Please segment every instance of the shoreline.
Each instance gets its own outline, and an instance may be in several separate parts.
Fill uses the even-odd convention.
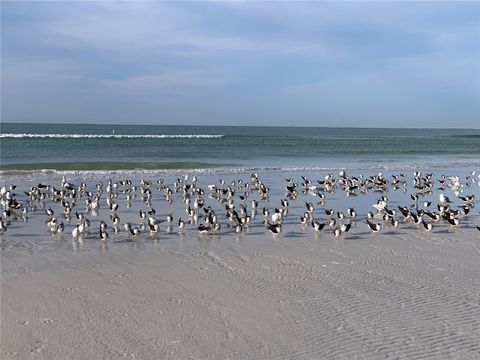
[[[110,177],[120,177],[128,176],[142,178],[169,177],[173,176],[198,175],[209,177],[223,175],[227,176],[242,175],[248,176],[253,172],[268,174],[300,176],[305,174],[315,176],[331,173],[336,174],[341,171],[358,174],[374,174],[380,172],[384,172],[389,174],[418,171],[423,172],[438,172],[450,174],[462,173],[466,175],[473,170],[480,167],[480,161],[449,163],[434,162],[426,163],[411,162],[413,163],[374,164],[367,161],[368,166],[345,164],[334,166],[291,166],[285,167],[279,166],[246,166],[231,164],[209,164],[205,167],[188,167],[189,162],[166,162],[157,164],[185,164],[185,168],[180,167],[148,168],[88,169],[57,169],[53,168],[31,169],[0,169],[3,183],[13,182],[25,180],[25,176],[31,176],[26,179],[32,181],[39,179],[46,181],[58,181],[63,175],[75,181],[94,180],[106,180]],[[138,164],[132,161],[119,164]]]

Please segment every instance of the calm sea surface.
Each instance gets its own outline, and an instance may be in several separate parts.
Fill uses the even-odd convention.
[[[450,167],[477,168],[480,164],[480,130],[456,129],[382,129],[336,128],[264,127],[179,126],[39,124],[16,124],[2,123],[1,128],[1,170],[5,173],[20,171],[30,172],[47,171],[122,171],[172,169],[195,169],[232,171],[258,169],[285,171],[307,169],[396,169]]]

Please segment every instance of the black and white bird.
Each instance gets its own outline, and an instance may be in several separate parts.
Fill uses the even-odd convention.
[[[351,223],[347,223],[349,224],[342,224],[340,227],[340,229],[342,233],[346,233],[350,230],[351,226]]]
[[[451,201],[444,193],[440,193],[439,198],[439,199],[442,204],[445,203],[451,203]]]
[[[329,217],[332,217],[334,215],[335,211],[332,209],[329,209],[325,210],[325,214]]]
[[[267,223],[267,228],[269,231],[275,235],[281,234],[280,233],[282,229],[282,226],[279,224],[275,224]]]
[[[399,223],[398,219],[392,218],[391,219],[391,224],[394,228],[398,228],[399,227]]]
[[[126,231],[132,235],[134,236],[138,236],[141,232],[139,228],[137,227],[132,228],[132,227],[130,223],[126,223],[124,226]]]
[[[311,214],[312,214],[314,210],[314,206],[312,202],[308,202],[307,204],[306,202],[306,208],[308,213]]]
[[[306,225],[307,224],[310,217],[310,214],[307,212],[305,212],[303,216],[300,217],[300,221],[302,225]]]
[[[102,241],[106,241],[108,238],[108,234],[106,230],[104,230],[100,229],[99,234],[100,234],[100,238]]]
[[[459,220],[456,218],[445,218],[445,219],[449,224],[450,226],[454,228],[458,227],[459,223]]]
[[[180,231],[183,230],[185,224],[182,218],[179,218],[178,223],[178,227]]]
[[[315,220],[312,221],[312,226],[315,231],[320,231],[324,228],[325,224],[326,223],[320,223],[319,221]]]
[[[198,231],[202,234],[206,234],[206,233],[210,232],[211,228],[210,226],[205,226],[204,224],[200,224],[198,227]]]
[[[0,233],[3,233],[7,231],[7,225],[5,221],[1,218],[0,219]]]
[[[45,208],[45,212],[49,218],[52,218],[54,214],[54,212],[51,208],[47,208],[46,210]]]
[[[348,208],[347,211],[347,212],[350,217],[350,218],[355,219],[357,215],[356,211],[352,208]]]
[[[80,235],[80,225],[78,224],[76,224],[73,229],[72,232],[72,236],[74,239],[78,239]]]
[[[154,233],[158,233],[159,231],[159,225],[156,223],[149,222],[149,225],[148,223],[151,232]]]
[[[368,220],[366,220],[366,222],[371,230],[372,232],[376,233],[380,232],[382,225],[379,223],[372,223]]]
[[[430,232],[432,231],[433,227],[432,223],[428,223],[424,221],[422,221],[423,226],[425,230],[425,231]]]

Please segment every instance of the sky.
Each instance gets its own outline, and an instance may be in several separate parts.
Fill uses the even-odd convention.
[[[12,122],[222,125],[466,128],[480,128],[480,1],[415,1],[255,2],[247,1],[195,2],[55,1],[5,1],[1,0],[1,122]]]

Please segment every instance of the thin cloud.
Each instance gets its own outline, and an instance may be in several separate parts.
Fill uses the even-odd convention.
[[[153,74],[136,76],[132,76],[124,79],[104,80],[99,80],[99,84],[108,87],[122,90],[135,91],[144,91],[164,93],[173,93],[190,88],[207,87],[216,87],[225,85],[231,83],[231,80],[217,75],[212,75],[202,71],[173,71],[162,74]]]

